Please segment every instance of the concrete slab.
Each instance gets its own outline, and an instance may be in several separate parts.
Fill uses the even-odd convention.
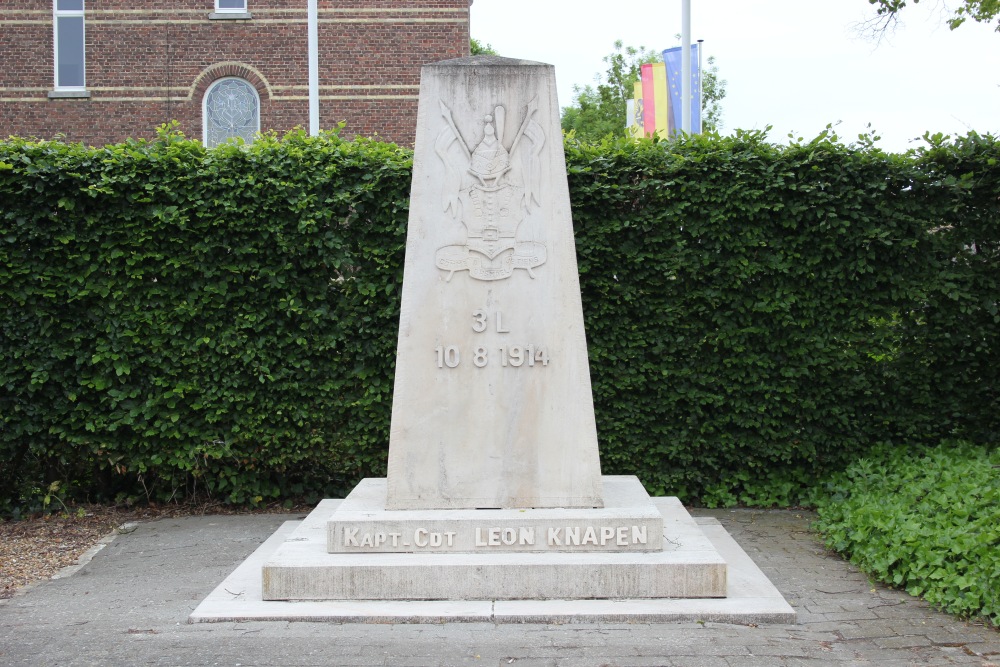
[[[188,619],[190,623],[253,621],[303,621],[345,623],[437,623],[454,622],[523,623],[567,623],[622,622],[658,623],[689,621],[754,624],[796,623],[796,613],[755,563],[715,519],[703,518],[697,521],[705,537],[728,563],[728,597],[723,599],[679,600],[636,600],[458,601],[263,601],[262,595],[261,568],[274,552],[304,522],[286,522],[207,597],[201,602]],[[653,499],[659,506],[674,499]],[[322,536],[326,527],[321,524],[314,529]],[[328,509],[339,501],[324,501]]]
[[[609,600],[603,601],[498,601],[494,607],[494,622],[527,623],[645,623],[695,621],[751,624],[796,623],[796,613],[781,594],[717,520],[698,521],[700,527],[728,564],[729,594],[726,599]]]
[[[188,620],[193,623],[235,621],[315,621],[375,623],[437,623],[449,621],[474,622],[488,620],[492,614],[492,603],[487,601],[424,602],[402,601],[389,603],[381,601],[354,601],[350,602],[304,601],[285,602],[263,601],[261,571],[268,558],[302,525],[302,521],[287,521],[200,603]],[[339,502],[326,500],[327,505]]]

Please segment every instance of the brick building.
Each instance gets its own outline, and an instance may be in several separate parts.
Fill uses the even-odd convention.
[[[1,0],[0,5],[0,136],[57,137],[97,145],[120,141],[128,137],[152,137],[160,124],[177,119],[185,135],[213,144],[235,134],[250,137],[256,129],[283,131],[298,126],[309,128],[309,93],[307,0]],[[420,66],[429,62],[469,55],[469,0],[318,0],[318,25],[320,128],[328,129],[345,120],[344,136],[376,134],[391,141],[412,145],[415,127]]]

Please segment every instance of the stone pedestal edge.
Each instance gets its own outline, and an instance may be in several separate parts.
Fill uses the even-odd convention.
[[[322,502],[264,564],[262,571],[262,600],[503,600],[721,598],[727,594],[727,564],[675,497],[652,506],[661,513],[666,539],[658,552],[580,553],[548,552],[504,553],[326,553],[327,525],[337,509],[327,501]]]
[[[645,623],[706,622],[742,624],[797,624],[797,614],[755,563],[715,519],[697,519],[699,526],[729,565],[729,597],[720,599],[527,601],[326,601],[278,602],[261,600],[261,570],[264,563],[302,524],[297,521],[288,521],[228,576],[197,606],[188,619],[189,623],[237,622],[253,621],[356,623],[433,623],[456,622],[571,624],[576,623]],[[325,501],[334,508],[338,501]],[[657,498],[653,501],[658,504],[664,499]]]

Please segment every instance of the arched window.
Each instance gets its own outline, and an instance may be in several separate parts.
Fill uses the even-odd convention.
[[[244,79],[236,78],[223,78],[213,83],[206,92],[203,105],[204,143],[207,147],[213,147],[235,137],[241,137],[247,144],[252,143],[254,136],[260,129],[260,106],[258,94],[254,87]]]

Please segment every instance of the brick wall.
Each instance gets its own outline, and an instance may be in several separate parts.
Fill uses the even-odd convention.
[[[251,82],[261,99],[261,130],[285,131],[298,125],[308,128],[307,0],[248,0],[251,20],[211,20],[215,0],[86,0],[86,87],[89,98],[49,98],[54,86],[54,69],[52,0],[1,0],[0,9],[0,134],[64,139],[98,145],[134,137],[152,137],[160,124],[177,119],[187,137],[202,138],[202,98],[213,82],[225,76],[239,76]],[[345,120],[344,135],[375,135],[404,144],[413,144],[420,66],[430,62],[469,55],[469,0],[319,0],[320,90],[321,127],[327,129]]]

